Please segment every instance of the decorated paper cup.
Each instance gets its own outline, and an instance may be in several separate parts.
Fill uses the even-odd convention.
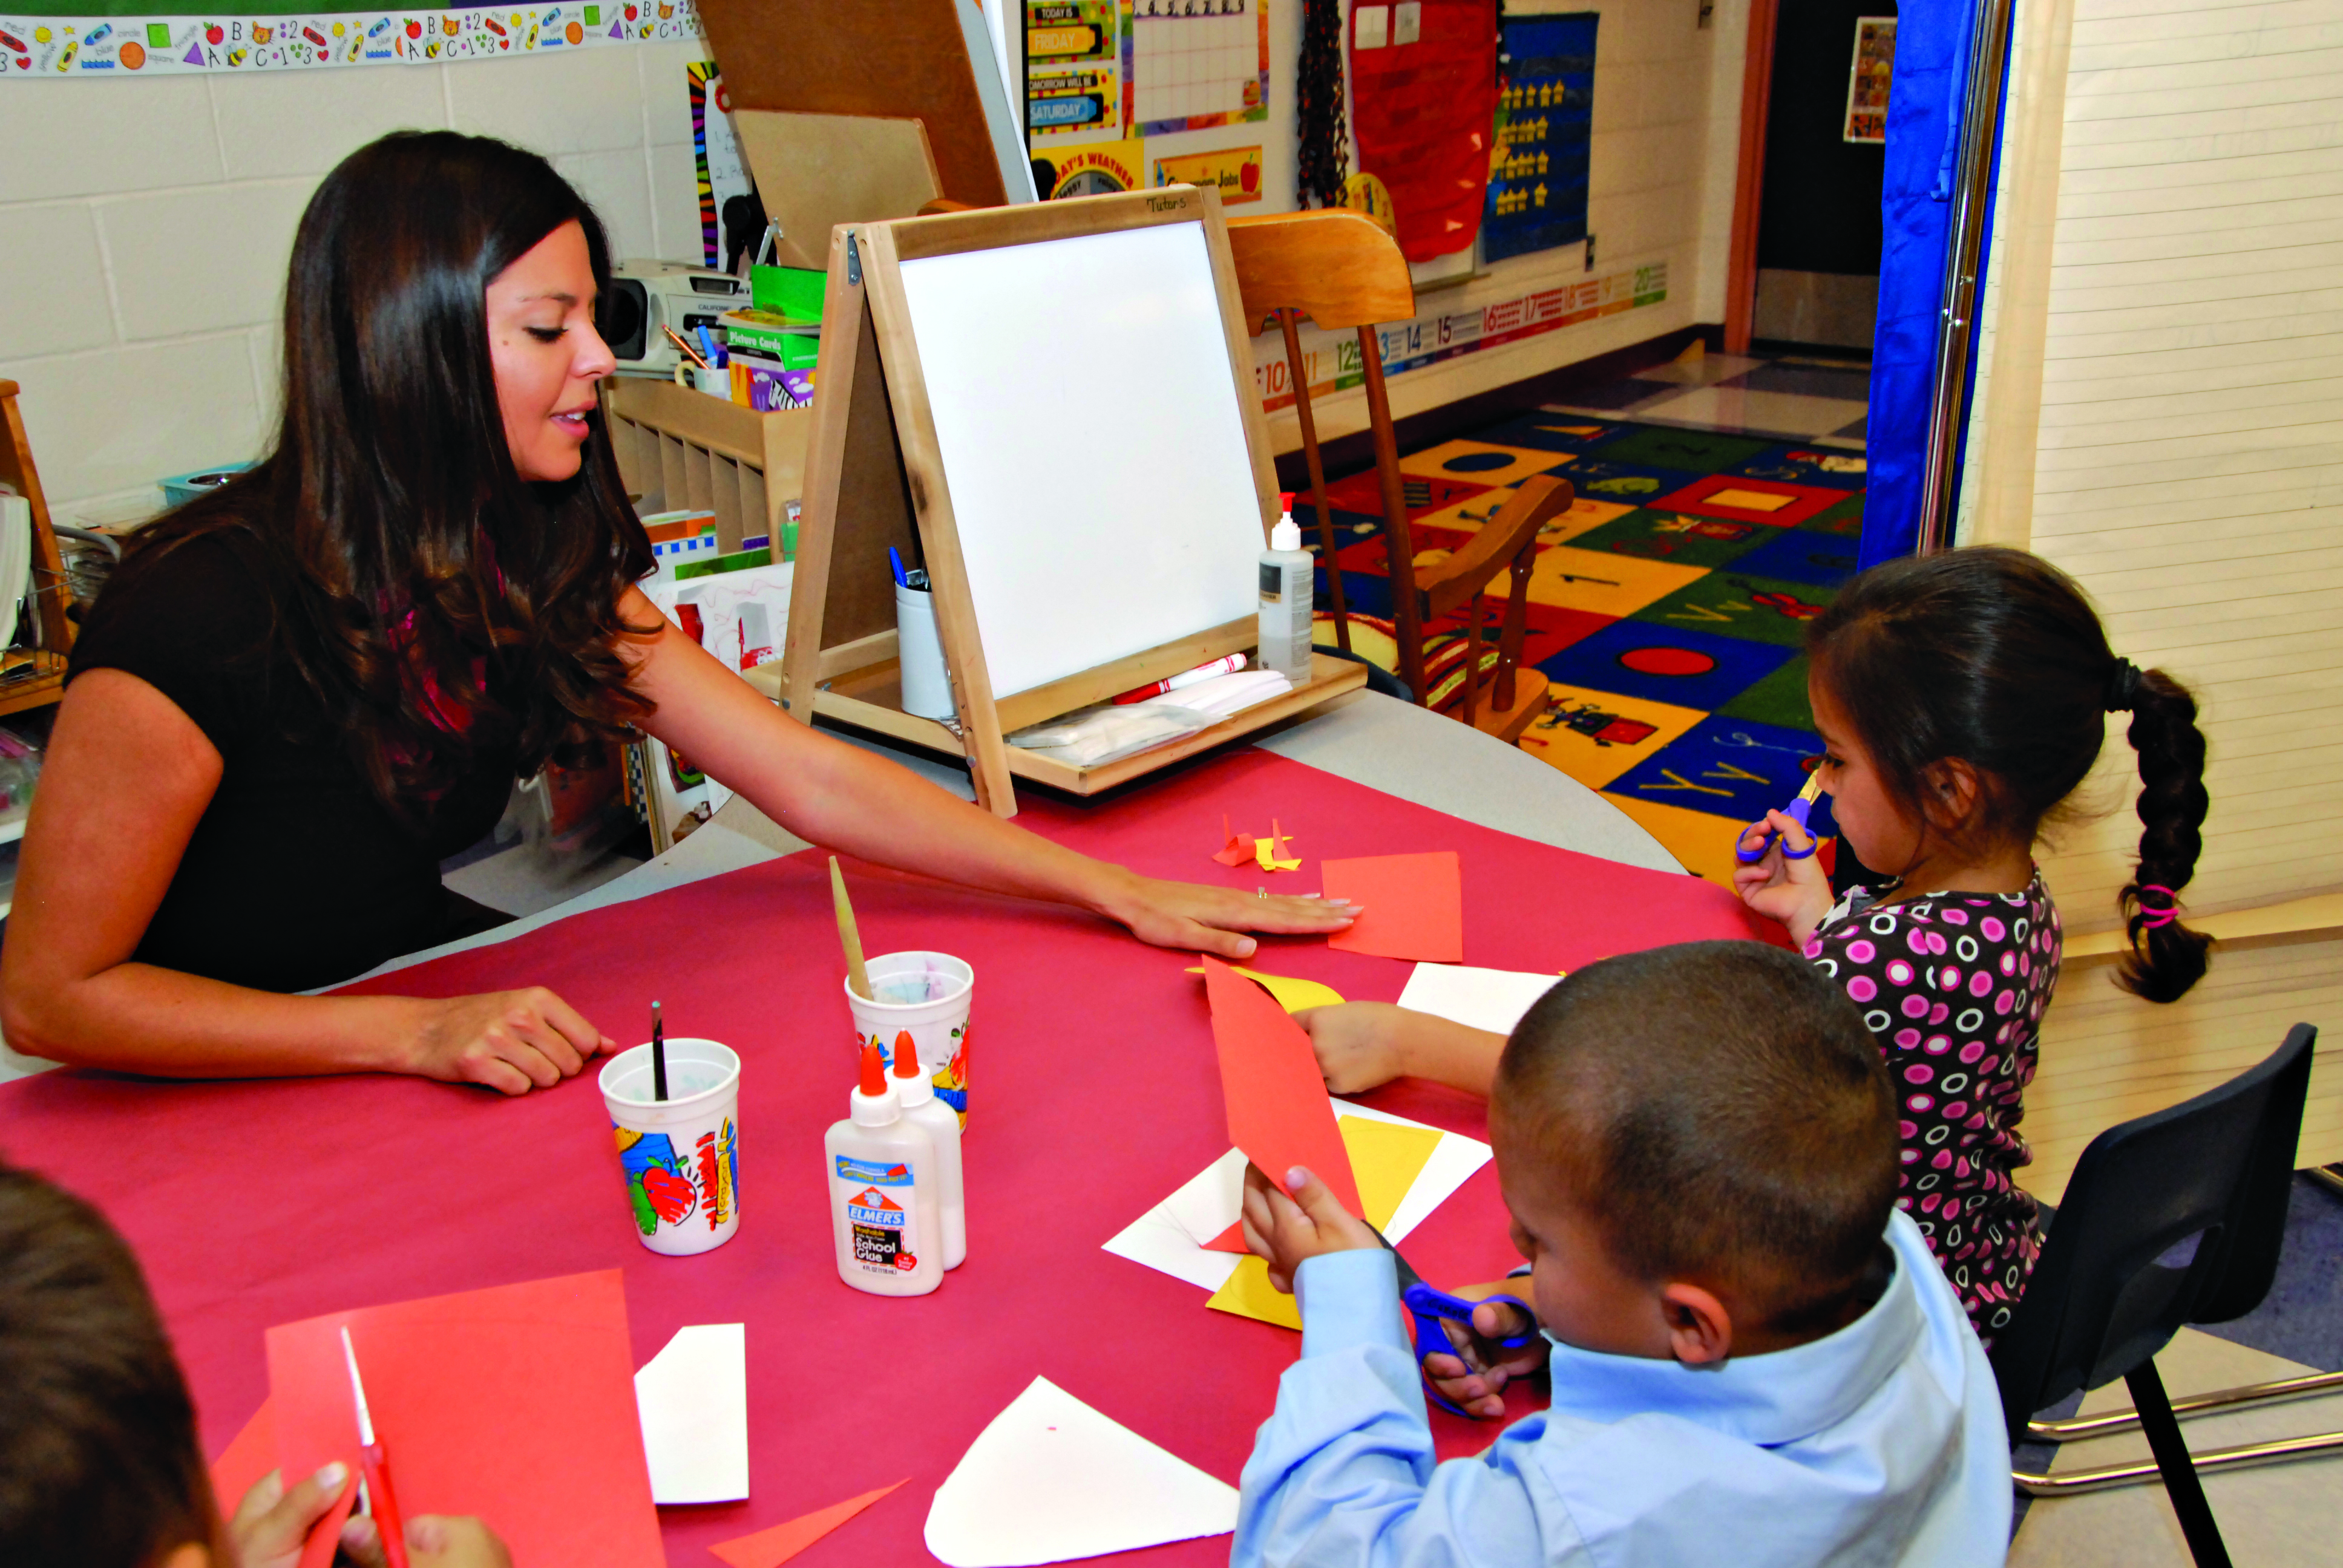
[[[655,1100],[651,1046],[639,1044],[611,1058],[598,1077],[614,1131],[634,1224],[646,1248],[669,1256],[709,1251],[729,1240],[739,1226],[737,1107],[740,1063],[734,1050],[710,1040],[680,1038],[665,1040],[669,1099]]]
[[[841,981],[856,1028],[855,1047],[876,1043],[891,1073],[897,1036],[909,1032],[920,1066],[930,1075],[936,1097],[955,1110],[964,1129],[968,1121],[967,1054],[973,970],[964,960],[940,952],[907,951],[873,957],[865,964],[874,998],[868,1000],[855,994],[850,980]]]

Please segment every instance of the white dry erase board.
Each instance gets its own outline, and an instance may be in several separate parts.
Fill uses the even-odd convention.
[[[967,757],[979,802],[1003,817],[1016,811],[1012,777],[1091,795],[1309,709],[1364,684],[1363,667],[1322,658],[1303,685],[1155,750],[1085,767],[1006,744],[1006,734],[1256,644],[1260,555],[1277,501],[1236,273],[1214,191],[1172,188],[838,226],[831,236],[823,341],[779,701],[806,722],[820,716]],[[890,551],[926,566],[955,714],[941,723],[902,708]]]
[[[1202,219],[903,260],[900,278],[994,697],[1018,694],[1256,611],[1262,509]]]

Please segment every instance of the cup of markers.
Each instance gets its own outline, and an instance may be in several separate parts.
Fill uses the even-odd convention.
[[[645,1248],[666,1256],[707,1252],[729,1241],[739,1227],[738,1108],[740,1060],[729,1047],[709,1039],[674,1038],[637,1046],[614,1056],[599,1072],[600,1086],[614,1131],[632,1222]]]
[[[918,1061],[927,1066],[935,1097],[954,1110],[965,1129],[969,1109],[967,1084],[969,1030],[973,982],[973,968],[959,958],[937,952],[906,951],[872,957],[866,965],[871,998],[857,995],[850,978],[843,985],[856,1030],[855,1048],[875,1044],[889,1072],[894,1070],[894,1043],[899,1034],[908,1033],[915,1044]]]

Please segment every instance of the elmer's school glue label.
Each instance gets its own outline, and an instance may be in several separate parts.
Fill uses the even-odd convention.
[[[899,1091],[889,1079],[875,1044],[863,1048],[860,1084],[850,1099],[850,1118],[833,1124],[824,1138],[838,1266],[844,1283],[868,1292],[890,1295],[920,1295],[937,1289],[943,1272],[940,1179],[933,1141],[928,1131],[904,1115]]]

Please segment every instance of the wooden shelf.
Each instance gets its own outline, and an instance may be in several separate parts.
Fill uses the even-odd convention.
[[[1365,666],[1323,655],[1313,655],[1311,681],[1290,692],[1243,709],[1215,725],[1164,745],[1094,767],[1076,767],[1041,752],[1012,746],[1005,748],[1012,776],[1081,796],[1100,793],[1183,759],[1262,729],[1366,685]],[[850,725],[954,755],[964,754],[963,741],[942,723],[902,711],[899,664],[891,658],[841,674],[823,683],[816,695],[815,712]]]
[[[738,551],[744,537],[764,534],[773,541],[778,559],[790,507],[802,496],[805,455],[812,417],[810,408],[760,413],[662,379],[628,377],[603,382],[607,423],[625,484],[642,498],[642,512],[705,508],[716,513],[720,548]]]

